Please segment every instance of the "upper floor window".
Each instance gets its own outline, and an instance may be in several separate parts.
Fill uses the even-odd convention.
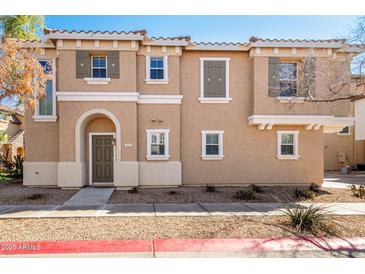
[[[281,62],[280,63],[279,67],[280,87],[280,96],[289,97],[296,96],[297,94],[297,63]]]
[[[107,76],[107,61],[105,56],[92,56],[92,77],[95,78],[106,78]]]
[[[201,66],[201,92],[199,100],[203,103],[227,103],[232,99],[229,96],[229,64],[230,58],[224,58],[216,57],[200,58]]]
[[[38,99],[37,107],[35,111],[34,119],[40,121],[45,121],[47,122],[56,120],[56,106],[55,85],[55,81],[54,60],[38,60],[39,64],[43,67],[44,73],[50,76],[46,82],[45,88],[43,96]]]
[[[224,131],[206,131],[206,130],[201,132],[202,136],[202,156],[201,156],[203,160],[222,160],[224,156],[223,155],[223,137]]]
[[[50,60],[40,60],[39,63],[42,67],[45,74],[52,75],[52,61]]]
[[[164,58],[162,57],[151,57],[150,60],[150,79],[164,79]]]
[[[168,71],[167,56],[147,56],[146,64],[146,81],[148,84],[159,83],[164,84],[168,83]]]
[[[299,131],[277,131],[277,155],[278,159],[297,159],[299,158],[298,151],[298,137]]]
[[[5,121],[9,120],[8,119],[8,114],[4,112],[0,112],[0,120]]]
[[[147,156],[146,156],[148,160],[168,160],[169,158],[169,129],[148,129],[146,130],[147,134]]]

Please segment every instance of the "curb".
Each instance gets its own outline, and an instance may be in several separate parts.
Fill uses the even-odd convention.
[[[17,242],[0,242],[0,255],[42,254],[59,254],[82,253],[150,253],[189,252],[225,252],[230,253],[240,252],[275,251],[365,251],[365,237],[341,238],[303,238],[258,238],[236,239],[167,239],[145,240],[87,240],[65,241],[39,241]]]

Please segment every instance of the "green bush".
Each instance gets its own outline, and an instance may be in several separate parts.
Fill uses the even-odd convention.
[[[129,188],[128,193],[135,194],[139,192],[137,187],[134,187],[130,189]]]
[[[301,232],[304,231],[312,231],[318,228],[324,228],[324,221],[326,217],[326,212],[323,207],[310,205],[312,206],[305,208],[301,208],[297,207],[293,209],[288,209],[284,210],[285,215],[289,217],[291,225],[296,228]]]
[[[252,189],[247,189],[249,190],[240,190],[236,192],[234,197],[237,199],[242,200],[252,200],[256,199],[255,193],[254,193]]]
[[[256,193],[263,193],[263,190],[261,186],[253,184],[251,184],[250,187],[251,190]]]
[[[365,198],[365,190],[364,186],[361,186],[357,187],[356,185],[352,185],[351,187],[351,191],[352,191],[354,196],[357,197],[361,198]]]
[[[1,155],[0,156],[0,163],[4,168],[6,173],[11,177],[15,179],[19,179],[23,177],[23,168],[24,158],[19,155],[14,156],[14,161],[9,161],[5,156]]]
[[[311,199],[315,197],[314,193],[310,190],[303,190],[296,188],[295,187],[294,193],[294,197],[298,199]]]
[[[309,190],[315,192],[315,193],[319,193],[320,191],[320,185],[313,183],[311,183],[310,187],[309,185]]]
[[[212,192],[216,192],[216,187],[211,185],[207,185],[206,187],[206,191],[209,192],[214,193]]]

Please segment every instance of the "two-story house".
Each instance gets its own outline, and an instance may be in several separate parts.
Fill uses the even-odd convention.
[[[299,72],[303,62],[310,56],[311,66],[309,70],[311,94],[316,97],[326,92],[324,71],[329,71],[334,63],[344,62],[353,55],[355,50],[343,40],[272,40],[256,38],[246,43],[195,43],[188,37],[149,38],[145,31],[124,32],[74,31],[45,29],[45,41],[39,44],[40,51],[37,57],[47,73],[53,77],[47,84],[46,95],[40,99],[33,113],[26,113],[26,160],[24,172],[24,185],[35,186],[81,187],[87,185],[112,185],[118,187],[147,186],[171,186],[209,184],[224,185],[247,184],[297,184],[322,183],[324,166],[324,133],[339,131],[354,124],[351,103],[338,104],[334,107],[326,103],[310,103],[304,101]]]

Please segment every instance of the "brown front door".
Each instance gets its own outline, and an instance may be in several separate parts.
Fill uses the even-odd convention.
[[[92,137],[92,183],[100,183],[104,182],[108,183],[113,182],[113,136],[107,135],[97,135]]]

